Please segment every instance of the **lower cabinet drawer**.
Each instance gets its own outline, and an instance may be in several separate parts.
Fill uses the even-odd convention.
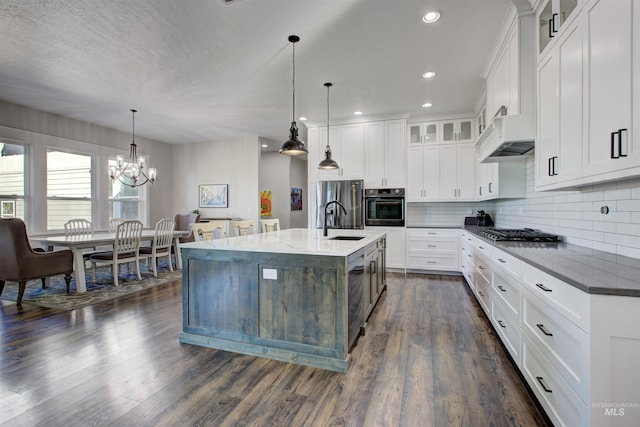
[[[588,401],[589,349],[589,338],[586,333],[538,298],[526,288],[523,292],[522,305],[522,328],[541,353],[549,360],[566,381],[584,401]]]
[[[408,252],[408,261],[407,268],[411,269],[412,268],[416,269],[433,270],[457,271],[459,262],[457,254],[455,255],[446,255],[423,253],[414,253]]]
[[[512,314],[519,317],[520,309],[520,285],[515,280],[494,267],[493,272],[493,276],[492,287],[497,297],[502,299],[512,313]]]
[[[467,262],[462,262],[461,265],[461,272],[465,280],[471,289],[473,290],[475,289],[473,277],[473,265]]]
[[[481,274],[476,270],[474,273],[474,279],[475,289],[476,295],[479,301],[481,306],[489,318],[490,316],[490,292],[491,286],[489,282],[485,276]]]
[[[520,339],[521,332],[518,317],[513,315],[502,300],[492,295],[491,300],[491,321],[505,346],[518,366],[520,366]]]
[[[559,426],[589,426],[589,409],[544,357],[526,335],[522,335],[522,372],[534,392],[554,425]]]

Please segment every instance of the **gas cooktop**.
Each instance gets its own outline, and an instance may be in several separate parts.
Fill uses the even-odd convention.
[[[541,232],[541,231],[528,228],[522,229],[489,229],[482,232],[483,236],[495,241],[508,241],[525,242],[548,243],[558,243],[562,241],[559,236]]]

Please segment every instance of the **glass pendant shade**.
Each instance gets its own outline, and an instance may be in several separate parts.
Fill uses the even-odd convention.
[[[331,149],[329,143],[329,133],[330,135],[329,126],[329,89],[332,85],[332,83],[325,83],[324,86],[327,87],[327,145],[325,149],[325,157],[318,165],[318,169],[330,170],[335,169],[339,169],[339,165],[336,161],[332,159],[332,154]]]
[[[289,139],[283,144],[279,150],[279,153],[284,154],[297,156],[307,154],[308,150],[305,146],[304,142],[298,139],[298,130],[295,118],[295,44],[301,39],[296,35],[290,35],[287,40],[292,43],[293,49],[293,76],[292,80],[293,94],[293,111]]]

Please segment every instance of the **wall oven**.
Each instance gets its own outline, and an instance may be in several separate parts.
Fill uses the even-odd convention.
[[[384,189],[365,189],[365,226],[405,226],[405,188],[386,188]]]

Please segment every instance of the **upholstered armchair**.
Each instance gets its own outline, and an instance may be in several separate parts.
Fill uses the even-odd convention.
[[[190,224],[199,222],[200,214],[192,213],[188,213],[186,214],[176,214],[174,219],[175,221],[175,230],[188,231],[192,232],[188,236],[180,237],[179,239],[180,243],[186,243],[195,241]]]
[[[16,302],[19,306],[23,297],[28,280],[41,278],[43,289],[45,286],[45,278],[56,275],[64,274],[68,293],[73,267],[73,256],[70,250],[51,252],[37,252],[32,249],[28,240],[25,224],[21,219],[15,218],[11,219],[0,219],[0,294],[2,293],[6,281],[14,281],[19,283],[19,290]]]

